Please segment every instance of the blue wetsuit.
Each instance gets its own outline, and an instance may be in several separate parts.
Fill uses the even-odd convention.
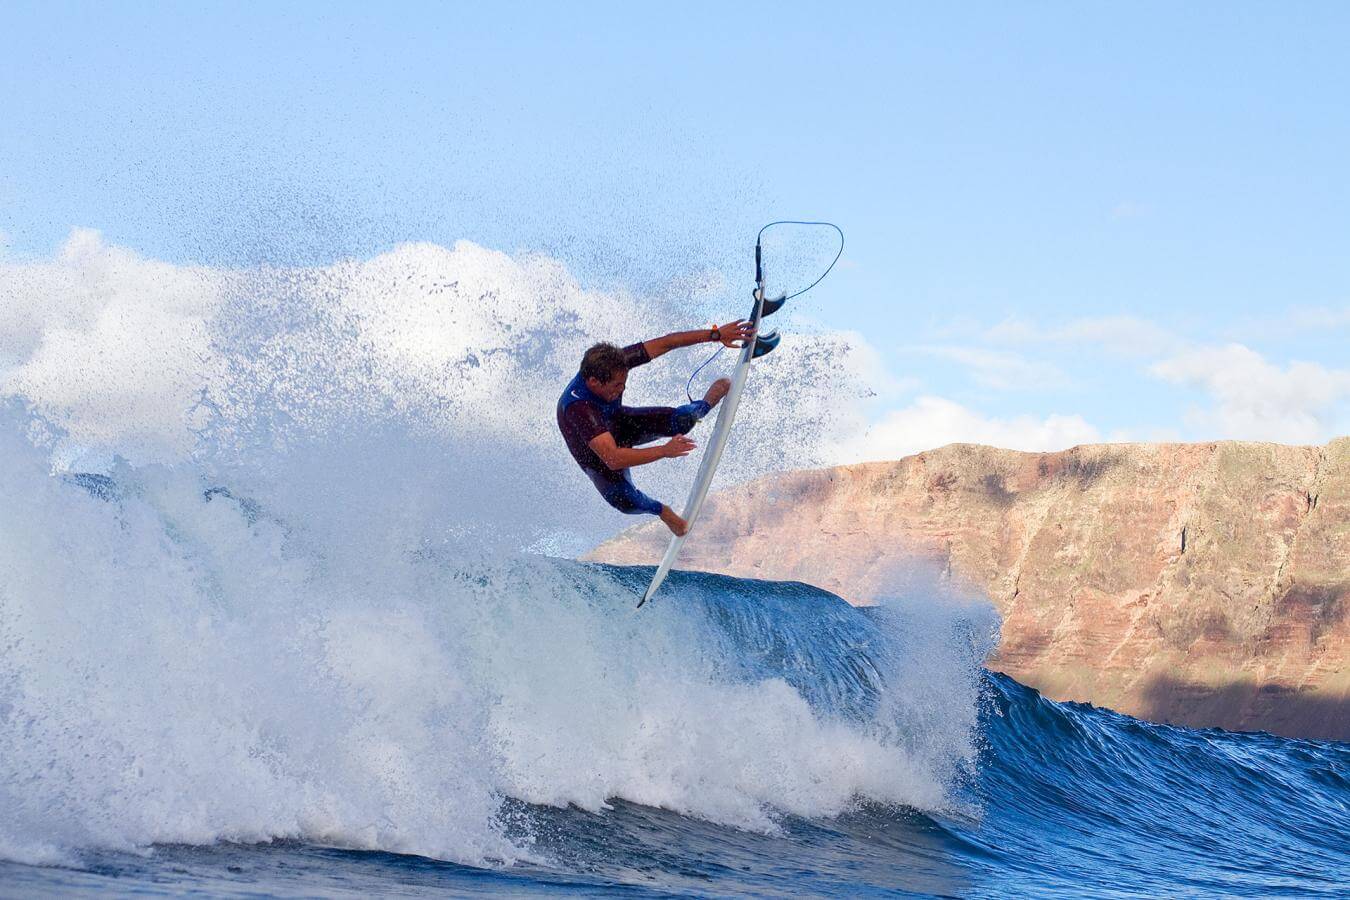
[[[636,488],[627,469],[612,470],[589,446],[591,440],[609,431],[619,447],[633,447],[666,437],[687,433],[711,409],[706,401],[701,400],[678,407],[626,407],[621,405],[622,397],[607,402],[592,392],[579,372],[568,384],[557,405],[558,424],[570,452],[608,503],[621,512],[630,514],[647,513],[660,515],[663,503],[649,497]],[[622,348],[628,369],[645,364],[650,360],[643,343]]]

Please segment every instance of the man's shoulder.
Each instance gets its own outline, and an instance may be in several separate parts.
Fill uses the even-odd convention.
[[[564,394],[562,405],[568,410],[576,409],[580,411],[600,410],[600,405],[594,400],[588,397],[583,396],[573,391],[569,391]]]
[[[632,368],[643,365],[651,361],[651,358],[645,346],[645,342],[641,341],[621,348],[621,354],[622,354],[627,368]]]
[[[584,388],[584,383],[581,378],[579,371],[569,380],[560,397],[560,401],[563,405],[584,400],[587,394]]]
[[[591,420],[602,418],[604,411],[599,403],[593,398],[574,389],[570,388],[562,396],[559,406],[559,416],[572,421],[581,420]]]
[[[610,429],[609,418],[603,408],[590,398],[580,398],[560,404],[557,415],[558,425],[564,436],[574,448],[587,444],[596,437]]]

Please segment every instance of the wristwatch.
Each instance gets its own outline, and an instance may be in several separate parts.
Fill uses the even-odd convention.
[[[713,327],[710,332],[710,341],[720,341],[720,329],[716,327]]]

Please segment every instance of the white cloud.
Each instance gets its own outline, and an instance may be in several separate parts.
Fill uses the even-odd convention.
[[[1131,219],[1146,216],[1150,211],[1150,207],[1144,203],[1132,200],[1123,200],[1115,205],[1111,211],[1111,218],[1116,219]]]
[[[1295,328],[1306,330],[1350,327],[1350,306],[1340,308],[1324,307],[1311,307],[1292,310],[1283,320]]]
[[[1063,387],[1069,382],[1064,373],[1057,367],[1047,362],[1028,359],[1018,354],[981,348],[954,346],[921,346],[913,349],[970,368],[972,377],[978,384],[998,390],[1031,390]]]
[[[985,331],[984,338],[995,343],[1018,344],[1046,343],[1100,346],[1122,356],[1139,357],[1156,356],[1176,351],[1184,345],[1184,340],[1153,322],[1132,316],[1121,315],[1103,317],[1083,318],[1048,327],[1016,319],[1007,320]]]
[[[1308,332],[1332,332],[1350,328],[1350,306],[1336,307],[1319,306],[1287,309],[1277,314],[1243,317],[1231,328],[1226,333],[1236,341],[1292,337]]]
[[[1289,443],[1320,443],[1333,435],[1332,422],[1337,406],[1350,397],[1350,370],[1333,370],[1314,363],[1294,362],[1282,369],[1244,345],[1236,344],[1193,348],[1151,365],[1149,372],[1171,383],[1200,388],[1213,395],[1214,408],[1192,412],[1191,425],[1216,430],[1221,437]]]
[[[1010,418],[992,418],[939,396],[921,396],[907,407],[891,411],[863,433],[850,436],[836,445],[833,456],[840,463],[895,459],[951,443],[976,443],[1011,449],[1033,451],[1058,450],[1079,444],[1099,442],[1102,434],[1080,416],[1055,414],[1042,418],[1024,415]]]

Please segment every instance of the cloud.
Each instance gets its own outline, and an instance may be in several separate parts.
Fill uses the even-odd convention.
[[[1350,327],[1350,305],[1341,308],[1323,307],[1315,307],[1294,309],[1281,319],[1290,329],[1305,330],[1339,329]]]
[[[1336,307],[1319,306],[1315,307],[1289,308],[1275,315],[1248,316],[1241,319],[1226,333],[1235,340],[1287,338],[1309,332],[1327,333],[1350,328],[1350,306]]]
[[[1242,344],[1191,348],[1150,366],[1149,373],[1170,383],[1203,389],[1213,397],[1213,408],[1193,411],[1188,418],[1193,426],[1216,430],[1221,437],[1291,443],[1320,443],[1334,434],[1333,420],[1339,406],[1350,396],[1350,370],[1329,369],[1316,363],[1293,362],[1282,369]]]
[[[1010,344],[1059,344],[1096,345],[1121,356],[1134,357],[1156,356],[1175,351],[1186,344],[1183,339],[1152,322],[1132,316],[1115,316],[1082,318],[1049,327],[1015,319],[1007,320],[985,331],[983,337],[990,342]]]
[[[1211,406],[1193,409],[1186,417],[1186,424],[1204,439],[1221,438],[1317,443],[1335,435],[1341,404],[1350,397],[1350,372],[1307,362],[1294,362],[1282,368],[1267,361],[1261,354],[1240,343],[1221,345],[1195,344],[1147,320],[1129,315],[1078,319],[1050,327],[1012,318],[987,330],[983,337],[991,342],[1018,345],[1070,344],[1097,347],[1124,357],[1149,361],[1144,372],[1167,383],[1203,390],[1211,396]],[[1350,310],[1321,308],[1296,311],[1261,326],[1264,334],[1319,328],[1327,330],[1350,325]]]
[[[1132,219],[1146,216],[1150,211],[1150,207],[1146,204],[1138,201],[1124,200],[1115,205],[1111,211],[1111,219]]]
[[[1047,362],[1031,360],[1014,353],[980,348],[956,346],[920,346],[913,350],[954,362],[970,369],[972,378],[979,384],[997,390],[1033,390],[1064,387],[1069,381],[1059,368]]]
[[[895,459],[951,443],[976,443],[1011,449],[1033,451],[1058,450],[1079,444],[1099,442],[1102,434],[1080,416],[1055,414],[1042,418],[1024,415],[1010,418],[991,418],[947,399],[930,395],[920,397],[907,407],[890,411],[863,433],[845,439],[836,445],[833,456],[840,463]]]

